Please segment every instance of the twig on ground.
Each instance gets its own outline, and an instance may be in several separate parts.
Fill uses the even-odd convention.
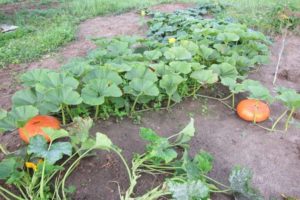
[[[279,54],[277,63],[275,72],[273,81],[273,85],[275,85],[275,84],[277,77],[278,72],[280,63],[282,56],[285,46],[285,42],[288,30],[287,32],[287,29],[285,29],[283,37],[282,44]]]

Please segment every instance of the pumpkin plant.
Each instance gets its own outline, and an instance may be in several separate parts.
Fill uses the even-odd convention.
[[[295,91],[295,90],[282,87],[278,88],[277,89],[277,94],[276,99],[277,99],[283,103],[287,108],[277,120],[274,124],[272,128],[273,130],[277,124],[288,112],[289,110],[289,113],[285,123],[285,131],[287,130],[291,119],[296,110],[300,108],[300,94]]]

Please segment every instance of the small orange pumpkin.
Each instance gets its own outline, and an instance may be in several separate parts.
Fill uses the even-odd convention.
[[[19,135],[21,139],[27,143],[29,143],[30,138],[37,135],[41,135],[45,137],[45,138],[49,143],[50,139],[49,136],[41,129],[43,128],[47,128],[60,129],[60,122],[57,118],[50,116],[43,115],[39,115],[34,117],[27,122],[24,127],[20,128],[19,129]]]
[[[253,99],[246,99],[239,102],[239,104],[237,106],[237,113],[239,117],[246,121],[256,122],[260,122],[264,121],[268,119],[270,115],[270,111],[269,106],[265,103],[261,101]]]

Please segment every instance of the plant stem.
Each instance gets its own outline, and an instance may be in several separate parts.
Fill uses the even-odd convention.
[[[132,114],[135,110],[135,107],[137,102],[139,98],[142,93],[138,94],[140,95],[136,95],[138,96],[136,97],[133,105],[131,109]]]
[[[285,124],[285,131],[287,131],[289,124],[291,118],[295,110],[295,106],[294,108],[293,106],[288,117]]]
[[[16,186],[22,195],[24,199],[28,200],[28,199],[22,188],[20,186]]]
[[[236,94],[232,93],[232,108],[235,108],[235,95]]]
[[[272,126],[271,130],[273,131],[281,119],[285,116],[288,111],[289,110],[285,110],[277,119]]]
[[[41,179],[40,183],[40,187],[39,191],[40,193],[40,197],[41,199],[45,199],[44,196],[44,180],[45,170],[46,160],[44,160],[43,165]]]
[[[171,101],[171,96],[168,96],[167,109],[168,110],[169,110]]]
[[[66,122],[64,108],[63,103],[61,106],[62,116],[63,125],[66,125]]]
[[[12,193],[6,189],[1,186],[0,185],[0,190],[4,192],[18,200],[26,200]]]
[[[0,144],[0,150],[3,154],[7,155],[11,153],[6,149],[6,147],[4,145]]]
[[[97,105],[95,109],[95,113],[94,120],[96,121],[98,117],[100,105]]]
[[[6,200],[10,200],[11,199],[7,197],[4,193],[0,191],[0,195]]]
[[[213,179],[208,176],[207,176],[203,174],[200,175],[202,176],[210,181],[215,183],[227,189],[230,189],[230,187]]]
[[[72,121],[73,121],[73,117],[71,113],[70,109],[68,105],[66,105],[66,110]]]

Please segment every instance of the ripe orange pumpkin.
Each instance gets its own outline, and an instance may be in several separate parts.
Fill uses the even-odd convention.
[[[260,122],[264,121],[268,119],[270,115],[270,111],[269,106],[265,103],[261,101],[253,99],[246,99],[239,102],[239,104],[237,106],[237,113],[239,117],[246,121],[256,122]]]
[[[47,128],[60,129],[60,122],[57,118],[50,116],[43,115],[39,115],[34,117],[27,122],[24,127],[20,128],[19,129],[19,135],[21,139],[27,143],[29,143],[30,138],[37,135],[41,135],[45,137],[45,138],[49,143],[50,139],[49,136],[41,129],[43,128]]]

